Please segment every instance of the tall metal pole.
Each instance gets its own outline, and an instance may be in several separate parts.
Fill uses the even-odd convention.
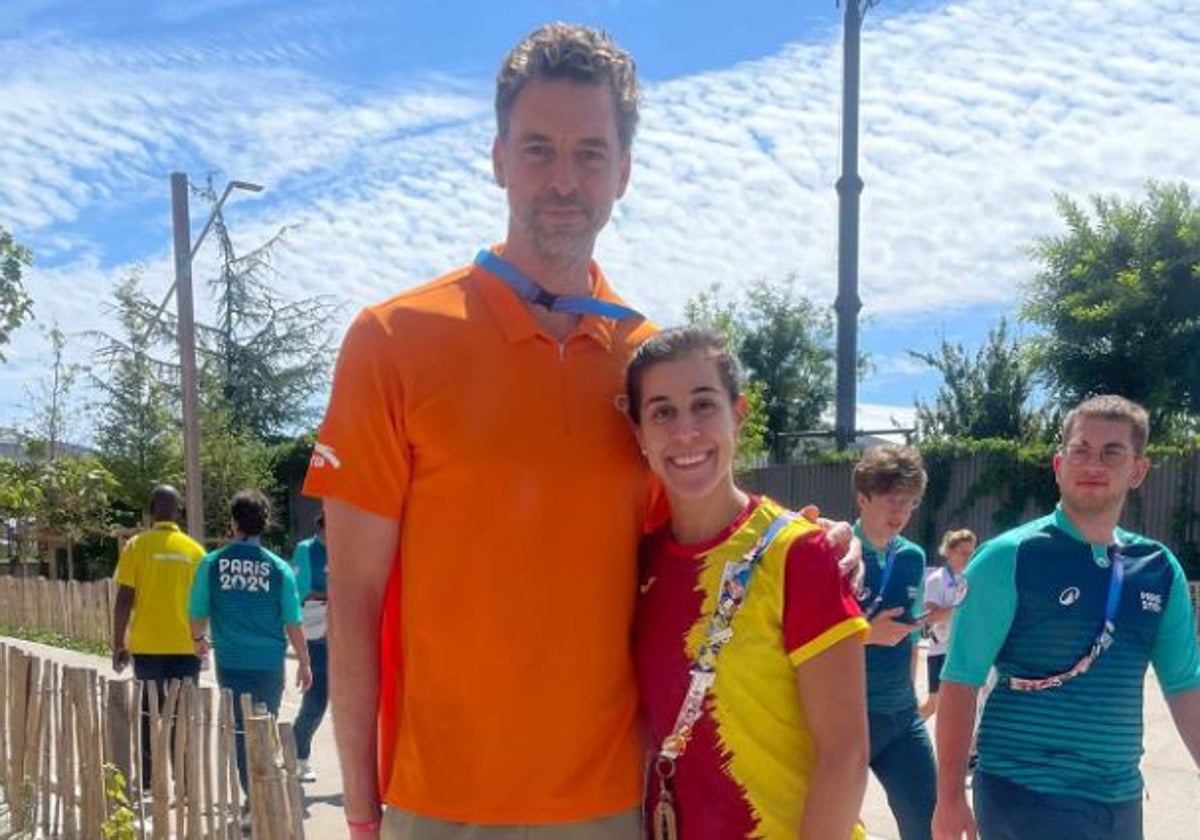
[[[200,442],[194,308],[192,276],[192,248],[190,236],[188,181],[185,173],[175,172],[170,175],[172,202],[173,234],[175,265],[175,292],[177,297],[178,321],[177,331],[180,356],[186,483],[185,491],[188,533],[202,545],[204,540],[204,514],[201,478]]]
[[[844,28],[842,150],[842,173],[836,185],[839,198],[839,213],[838,292],[834,308],[837,314],[836,399],[835,439],[838,449],[845,449],[855,441],[857,350],[857,318],[862,305],[858,294],[859,204],[863,183],[858,173],[860,42],[862,19],[860,0],[843,0],[845,5]]]

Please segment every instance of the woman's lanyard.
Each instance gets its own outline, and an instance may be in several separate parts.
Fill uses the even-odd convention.
[[[524,274],[511,263],[490,250],[482,250],[476,255],[475,264],[500,279],[525,301],[543,307],[549,311],[589,316],[599,316],[618,320],[626,318],[642,318],[641,314],[629,307],[617,303],[588,296],[554,294],[548,291],[535,281]]]
[[[865,618],[869,621],[873,619],[882,606],[885,592],[893,572],[897,550],[897,542],[893,539],[889,544],[885,561],[885,565],[877,592],[873,601],[864,611]]]

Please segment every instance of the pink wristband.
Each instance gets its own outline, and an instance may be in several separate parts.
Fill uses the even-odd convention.
[[[347,827],[351,834],[365,834],[378,832],[381,826],[381,819],[375,819],[370,821],[358,822],[347,820]]]

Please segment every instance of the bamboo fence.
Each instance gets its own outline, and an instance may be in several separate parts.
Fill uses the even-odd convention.
[[[57,838],[81,840],[110,836],[127,840],[241,838],[242,797],[235,764],[233,695],[188,681],[170,683],[161,707],[153,687],[133,680],[104,680],[94,669],[68,667],[0,643],[0,838]],[[290,725],[279,725],[262,705],[244,714],[250,785],[248,804],[253,840],[303,840],[303,808]],[[150,780],[139,778],[141,693],[147,693],[153,771]],[[125,780],[125,795],[115,793],[117,778]],[[148,789],[151,795],[133,794]]]
[[[113,604],[115,599],[113,583],[109,579],[85,582],[2,576],[0,580],[0,623],[10,628],[53,632],[72,639],[97,645],[107,644],[110,636]]]

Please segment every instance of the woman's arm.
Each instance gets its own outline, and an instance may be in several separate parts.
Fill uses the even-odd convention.
[[[797,685],[815,747],[815,763],[809,786],[800,833],[801,840],[838,840],[851,837],[860,812],[867,785],[868,755],[864,650],[862,638],[857,635],[842,640],[796,667]]]

